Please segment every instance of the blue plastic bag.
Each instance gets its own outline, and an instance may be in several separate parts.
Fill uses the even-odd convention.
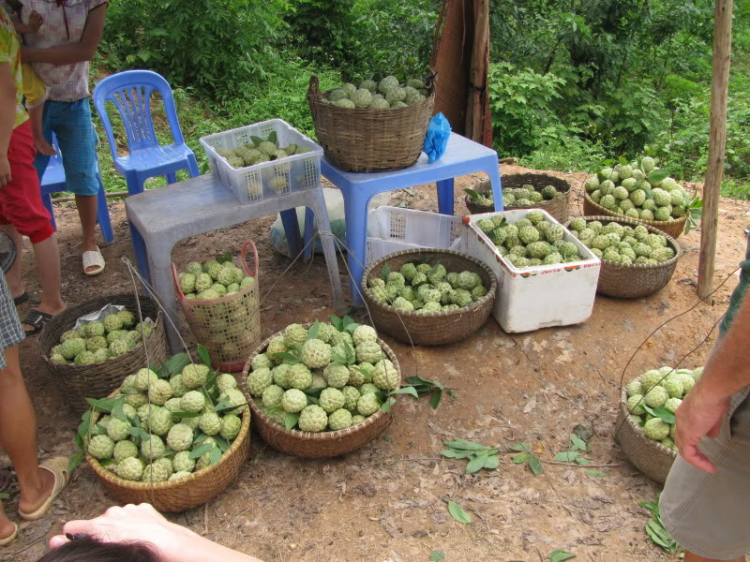
[[[432,117],[429,123],[426,135],[423,149],[428,157],[428,163],[433,163],[441,157],[445,152],[451,132],[451,128],[447,118],[441,113]]]

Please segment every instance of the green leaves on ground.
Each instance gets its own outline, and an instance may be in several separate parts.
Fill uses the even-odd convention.
[[[511,460],[514,464],[527,464],[532,473],[536,476],[541,475],[544,471],[541,463],[538,457],[532,452],[530,443],[519,443],[517,444],[511,445],[511,450],[515,451],[519,454],[512,455]]]
[[[652,542],[670,554],[675,554],[680,546],[677,543],[671,536],[664,526],[660,516],[659,501],[658,495],[655,502],[641,502],[639,505],[649,510],[652,515],[645,527],[646,533]]]
[[[584,473],[588,476],[598,478],[608,477],[607,473],[597,470],[589,469],[584,471]]]
[[[556,549],[549,554],[549,562],[562,562],[576,558],[576,555],[569,553],[562,549]]]
[[[590,460],[583,456],[581,453],[587,451],[588,446],[586,441],[574,432],[569,435],[570,447],[568,451],[558,453],[554,456],[554,460],[559,462],[574,463],[584,466],[590,464]]]
[[[448,449],[440,453],[447,458],[462,459],[469,459],[465,470],[467,474],[472,474],[484,469],[492,470],[496,469],[499,463],[498,449],[484,446],[478,443],[462,439],[443,443]]]
[[[460,505],[452,500],[448,502],[448,509],[451,516],[458,522],[466,525],[471,523],[471,517]]]
[[[430,562],[440,562],[444,560],[446,556],[444,552],[440,550],[433,550],[431,553],[430,558]]]
[[[444,385],[438,381],[429,380],[418,376],[406,377],[407,385],[401,386],[403,387],[392,394],[409,394],[418,398],[427,395],[431,395],[430,404],[433,410],[437,409],[442,398],[443,392],[447,392],[450,397],[456,397],[455,393],[450,389],[446,389]],[[413,389],[413,392],[406,389]]]

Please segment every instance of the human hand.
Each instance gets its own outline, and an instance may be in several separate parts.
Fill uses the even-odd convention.
[[[714,398],[702,385],[697,385],[686,397],[676,411],[676,427],[675,442],[682,457],[689,463],[699,469],[709,473],[716,473],[716,466],[698,449],[698,444],[704,436],[715,438],[719,436],[720,428],[723,417],[728,411],[730,398]]]
[[[102,516],[89,520],[70,521],[63,526],[63,534],[50,538],[50,548],[57,548],[68,542],[70,536],[81,534],[109,543],[136,542],[149,544],[156,550],[163,562],[179,562],[184,559],[184,548],[189,545],[192,537],[201,538],[188,530],[169,522],[149,504],[134,505],[130,504],[123,507],[111,507]]]
[[[41,14],[34,10],[30,15],[28,24],[32,31],[32,33],[36,33],[40,29],[43,24],[44,20]]]
[[[12,179],[11,170],[10,164],[8,159],[7,154],[0,154],[0,187],[4,187],[5,185],[9,184]]]

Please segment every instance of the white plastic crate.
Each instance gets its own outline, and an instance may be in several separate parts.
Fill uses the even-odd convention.
[[[323,148],[279,118],[270,120],[199,138],[207,154],[212,173],[225,185],[231,189],[239,201],[243,203],[253,202],[276,197],[295,191],[316,188],[320,183],[320,163],[323,153]],[[251,136],[266,139],[272,131],[276,133],[279,147],[283,147],[293,143],[311,149],[309,152],[251,166],[236,169],[231,166],[228,161],[217,153],[217,149],[233,149],[251,142]],[[275,180],[272,185],[273,178],[283,178],[283,180]]]
[[[487,264],[497,276],[498,290],[493,315],[504,331],[511,333],[534,331],[541,328],[582,323],[589,318],[592,312],[601,265],[600,260],[584,245],[566,229],[564,239],[575,244],[586,260],[554,265],[545,265],[518,269],[499,254],[494,243],[475,225],[477,221],[499,215],[505,217],[510,224],[523,219],[529,210],[518,210],[471,215],[465,237],[465,251],[471,256]],[[559,224],[551,215],[542,210],[547,221]]]
[[[368,230],[366,266],[387,255],[399,251],[424,248],[458,250],[466,228],[460,217],[435,213],[387,206],[382,206],[368,212]]]

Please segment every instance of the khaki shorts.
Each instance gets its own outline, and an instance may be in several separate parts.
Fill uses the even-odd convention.
[[[702,557],[723,560],[729,560],[744,557],[750,548],[750,400],[747,389],[733,396],[729,415],[723,420],[720,435],[717,439],[703,438],[700,448],[717,467],[716,474],[709,474],[694,467],[678,456],[669,474],[660,502],[660,511],[663,522],[672,536],[683,548]]]

